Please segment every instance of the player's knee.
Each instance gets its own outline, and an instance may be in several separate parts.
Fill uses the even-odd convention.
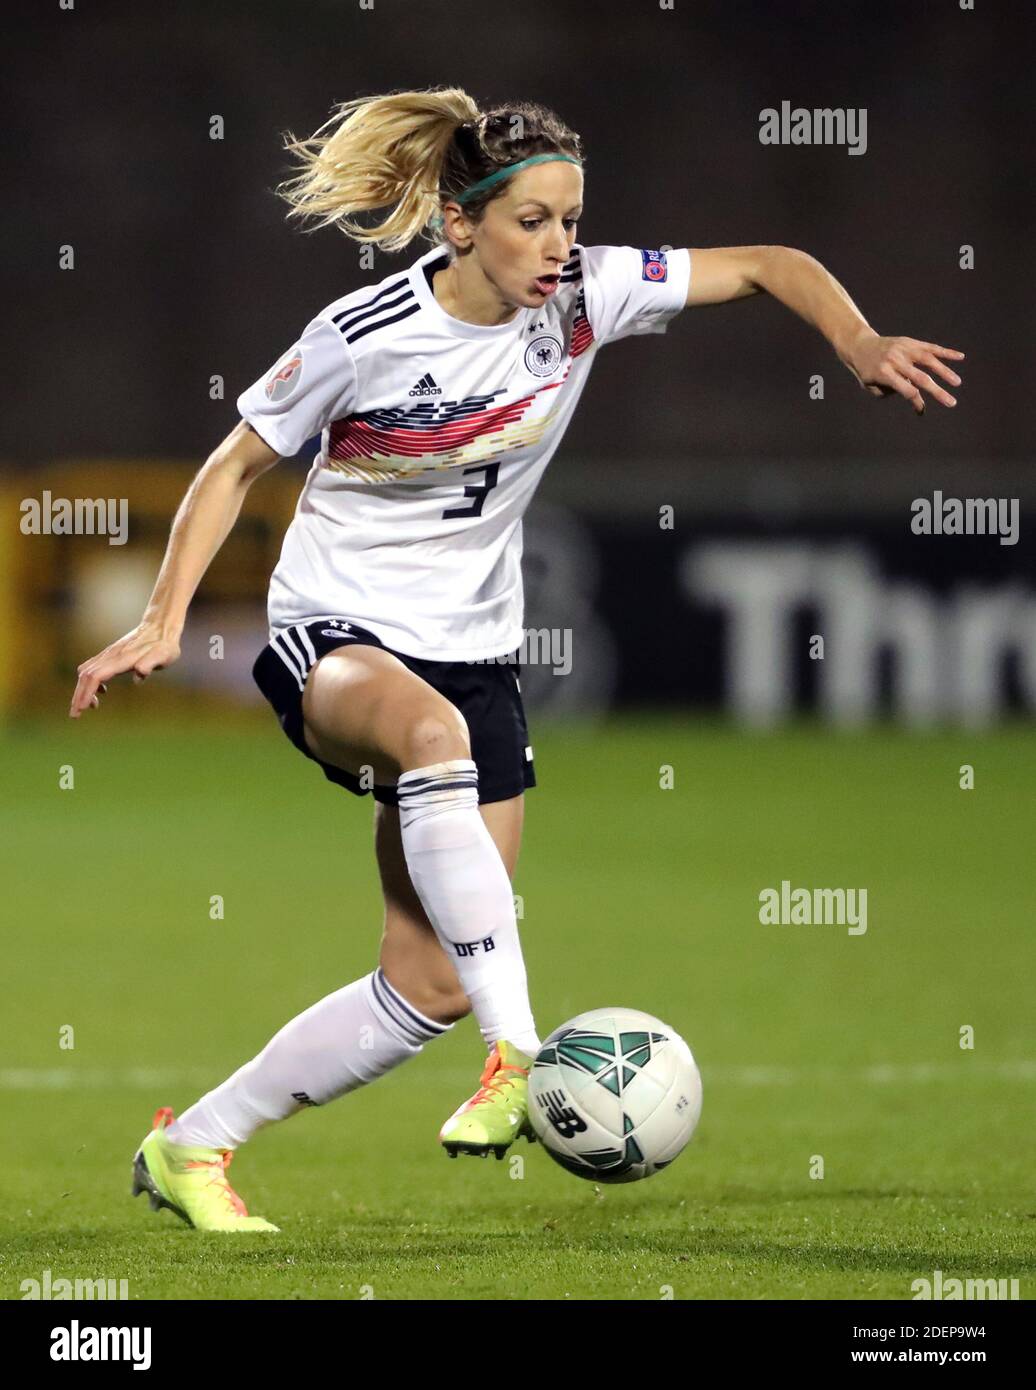
[[[401,732],[399,756],[404,771],[454,759],[470,758],[470,738],[466,722],[459,712],[448,707],[423,711],[407,722]]]

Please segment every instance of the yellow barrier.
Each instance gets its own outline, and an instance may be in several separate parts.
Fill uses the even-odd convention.
[[[3,636],[0,664],[0,713],[9,717],[64,715],[75,683],[77,666],[135,624],[156,577],[173,517],[199,466],[176,462],[117,460],[69,460],[39,470],[6,473],[0,493],[0,626]],[[180,662],[166,678],[147,682],[147,699],[117,700],[121,718],[228,710],[255,696],[239,676],[244,662],[253,658],[265,637],[265,592],[306,474],[303,466],[286,462],[250,487],[239,518],[201,584],[190,614],[183,649],[193,648],[193,662]],[[123,545],[104,534],[45,534],[48,522],[60,526],[60,500],[113,500],[115,516],[124,498],[128,535]],[[198,644],[207,641],[214,650],[218,641],[230,643],[236,679],[211,681]]]

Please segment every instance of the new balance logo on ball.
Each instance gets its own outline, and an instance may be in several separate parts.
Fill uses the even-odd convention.
[[[431,375],[426,373],[415,385],[408,393],[410,397],[421,396],[429,396],[442,394],[442,389],[438,387]]]
[[[574,1109],[569,1106],[563,1093],[557,1090],[546,1092],[537,1098],[546,1112],[546,1117],[556,1132],[563,1138],[570,1139],[577,1133],[584,1132],[587,1128],[586,1124]]]

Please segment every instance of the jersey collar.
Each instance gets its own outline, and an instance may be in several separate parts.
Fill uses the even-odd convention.
[[[408,274],[417,299],[433,321],[441,328],[458,337],[480,340],[506,338],[510,336],[521,336],[532,309],[521,309],[510,322],[498,325],[481,325],[465,322],[447,313],[437,301],[429,283],[429,273],[448,264],[448,253],[443,247],[434,247],[410,267]]]

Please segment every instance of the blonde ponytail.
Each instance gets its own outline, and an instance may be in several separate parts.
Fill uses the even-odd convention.
[[[448,149],[460,125],[477,123],[481,114],[475,101],[461,88],[447,87],[420,91],[408,91],[347,101],[336,108],[335,114],[308,139],[286,138],[285,149],[299,157],[298,172],[276,190],[290,205],[289,217],[315,220],[315,227],[334,225],[357,242],[372,243],[389,252],[401,250],[424,231],[439,206],[439,184]],[[353,215],[391,207],[391,213],[379,222],[363,226]]]

